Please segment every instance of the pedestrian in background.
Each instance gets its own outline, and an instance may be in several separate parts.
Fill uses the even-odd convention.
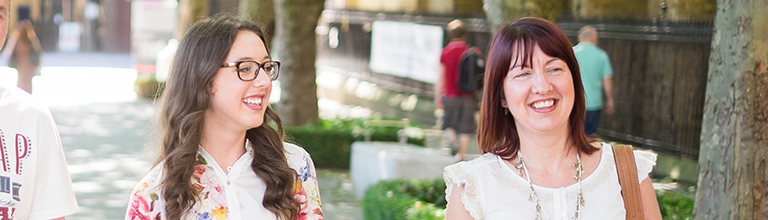
[[[463,53],[470,48],[465,42],[467,29],[459,19],[451,21],[447,26],[448,33],[451,38],[451,42],[443,49],[440,60],[441,66],[441,73],[434,87],[434,101],[437,109],[443,109],[442,129],[443,129],[452,149],[457,148],[455,160],[460,161],[464,159],[470,139],[470,135],[474,134],[477,127],[474,117],[476,107],[475,94],[463,91],[458,87],[459,73],[458,75],[459,64]],[[457,133],[458,135],[458,144],[457,141]]]
[[[75,213],[78,207],[57,128],[49,110],[29,94],[18,88],[10,88],[0,85],[0,155],[1,159],[0,180],[0,219],[62,219],[66,216]],[[0,0],[0,47],[2,47],[7,33],[9,10],[9,0]]]
[[[18,72],[17,85],[20,88],[32,94],[32,77],[40,75],[41,56],[43,51],[37,36],[30,20],[26,19],[18,22],[17,28],[11,35],[8,42],[9,44],[6,53],[10,52],[9,67],[15,68]]]
[[[159,125],[161,141],[161,150],[156,164],[136,186],[131,194],[125,219],[300,219],[314,220],[323,219],[316,172],[309,154],[301,147],[284,142],[284,133],[280,118],[269,104],[273,81],[277,79],[280,69],[280,62],[272,60],[265,46],[264,34],[255,24],[235,17],[220,16],[204,19],[194,24],[187,32],[178,46],[160,108]]]
[[[500,29],[490,44],[478,133],[479,146],[484,154],[478,158],[446,167],[444,172],[447,205],[446,220],[467,219],[578,219],[601,220],[625,219],[626,213],[621,188],[628,185],[627,181],[620,184],[617,169],[636,166],[637,173],[626,173],[630,176],[637,175],[639,203],[630,204],[633,209],[641,207],[646,219],[661,219],[659,208],[649,174],[655,165],[656,157],[654,153],[637,151],[633,153],[635,161],[618,167],[614,161],[613,145],[597,142],[583,133],[583,123],[586,110],[578,63],[566,35],[554,24],[541,18],[522,18]]]
[[[595,28],[591,26],[585,26],[581,28],[578,36],[579,44],[573,47],[574,53],[578,61],[585,92],[586,94],[586,108],[587,112],[584,126],[586,135],[592,135],[596,133],[599,123],[601,111],[604,107],[606,113],[610,115],[614,113],[613,85],[612,78],[612,67],[608,56],[606,52],[597,46],[598,38],[598,34]],[[605,91],[605,105],[603,105],[603,91]]]

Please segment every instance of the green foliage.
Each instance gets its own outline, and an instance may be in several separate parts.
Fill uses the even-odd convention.
[[[409,180],[405,182],[402,187],[405,193],[442,208],[445,208],[447,203],[445,199],[445,193],[446,187],[444,182],[442,178],[437,178],[431,181],[425,180]]]
[[[368,220],[382,220],[439,219],[443,219],[446,204],[445,197],[445,186],[441,177],[434,180],[423,180],[403,179],[382,181],[368,188],[361,202],[364,218]],[[690,192],[686,192],[678,190],[657,190],[656,194],[663,219],[668,220],[685,220],[692,219],[693,207],[694,199]]]
[[[303,126],[286,128],[286,133],[289,140],[294,142],[300,146],[306,149],[311,156],[316,167],[323,168],[337,168],[348,169],[350,161],[350,149],[354,139],[351,134],[351,130],[340,126],[334,126],[325,120],[321,120],[317,123]]]
[[[459,15],[484,16],[483,3],[482,1],[472,0],[455,0],[454,3],[454,15]],[[418,1],[421,2],[427,2],[425,1]]]
[[[540,0],[534,2],[535,6],[535,11],[534,9],[535,16],[543,18],[556,23],[557,15],[565,14],[568,9],[568,5],[569,5],[567,1],[559,0]]]
[[[656,194],[660,209],[663,219],[668,220],[681,220],[692,219],[693,208],[694,198],[681,192],[675,191],[658,191],[657,189]]]
[[[400,127],[371,127],[371,141],[398,142],[398,130],[403,129]],[[422,134],[422,136],[409,136],[407,140],[408,143],[420,146],[425,146],[425,139]],[[356,140],[364,140],[364,136],[362,132],[359,133],[355,132],[354,136]]]
[[[137,94],[138,97],[148,99],[155,99],[159,97],[162,93],[165,87],[165,82],[158,82],[154,75],[139,75],[136,80],[134,84],[134,90]]]
[[[382,181],[368,188],[361,202],[364,219],[371,220],[392,220],[421,219],[433,220],[444,219],[444,211],[446,203],[445,198],[445,186],[441,177],[433,180],[422,180],[406,179],[388,180]]]
[[[349,169],[351,144],[355,141],[362,141],[364,138],[362,128],[364,123],[367,119],[338,119],[322,119],[315,123],[309,124],[303,126],[287,127],[286,132],[289,141],[293,142],[306,149],[312,157],[316,167],[325,168],[336,168]],[[397,131],[401,128],[389,127],[371,127],[371,141],[397,141]],[[417,145],[424,146],[425,137],[409,137],[408,142]]]

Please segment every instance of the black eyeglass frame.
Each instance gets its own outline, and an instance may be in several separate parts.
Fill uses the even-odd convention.
[[[276,69],[277,71],[274,72],[274,74],[269,75],[271,81],[276,81],[279,75],[281,63],[278,61],[267,61],[263,63],[260,63],[256,61],[250,60],[245,60],[243,61],[239,61],[223,63],[221,67],[232,67],[232,66],[236,67],[236,71],[239,79],[243,81],[251,81],[255,80],[258,76],[261,70],[265,68],[265,67],[268,63],[272,63]],[[247,62],[254,63],[258,66],[258,67],[254,75],[253,79],[244,79],[241,75],[240,69],[240,65],[243,63],[249,63]]]

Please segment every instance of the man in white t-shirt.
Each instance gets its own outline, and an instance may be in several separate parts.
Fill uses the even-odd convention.
[[[49,110],[38,102],[29,94],[18,88],[10,88],[0,85],[0,220],[9,220],[64,219],[64,216],[73,214],[77,209],[77,204],[71,182],[57,129]],[[0,48],[5,40],[8,25],[10,0],[0,0]]]

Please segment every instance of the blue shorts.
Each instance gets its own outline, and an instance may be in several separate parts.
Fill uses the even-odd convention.
[[[600,111],[602,110],[597,110],[593,111],[587,111],[586,114],[586,118],[584,126],[585,133],[586,135],[590,135],[596,133],[597,128],[598,128],[600,116]]]

